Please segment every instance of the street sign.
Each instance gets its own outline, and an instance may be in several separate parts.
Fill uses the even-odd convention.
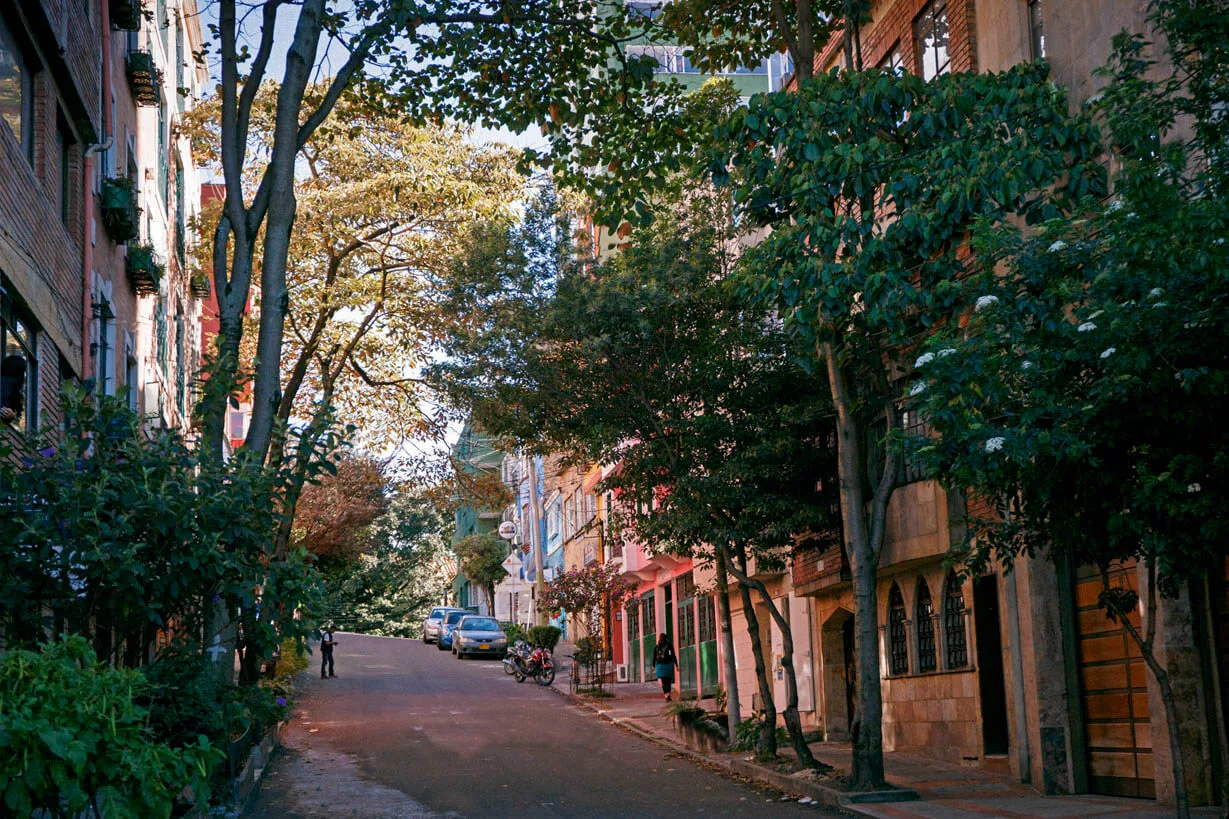
[[[517,530],[516,524],[512,521],[503,521],[498,528],[498,533],[501,538],[509,540],[515,537]]]

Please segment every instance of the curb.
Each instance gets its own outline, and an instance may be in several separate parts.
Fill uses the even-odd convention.
[[[551,687],[556,693],[611,724],[621,727],[646,740],[667,748],[694,761],[721,768],[730,773],[786,793],[807,797],[826,806],[864,815],[874,815],[860,808],[866,805],[920,800],[920,794],[915,790],[907,788],[863,793],[850,793],[768,769],[740,758],[711,756],[701,753],[641,726],[635,719],[614,717],[607,711],[566,691]]]

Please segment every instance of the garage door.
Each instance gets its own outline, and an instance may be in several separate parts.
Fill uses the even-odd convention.
[[[1147,690],[1147,670],[1138,646],[1122,626],[1110,620],[1097,602],[1104,583],[1096,567],[1085,567],[1077,573],[1076,597],[1079,667],[1082,707],[1085,720],[1090,789],[1095,793],[1136,797],[1155,798],[1150,711]],[[1134,562],[1120,565],[1110,575],[1111,585],[1138,589]],[[1131,614],[1131,622],[1138,628],[1140,623],[1138,610]]]

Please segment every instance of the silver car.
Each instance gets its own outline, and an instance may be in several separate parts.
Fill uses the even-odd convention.
[[[451,637],[451,644],[453,651],[459,659],[480,655],[503,656],[507,649],[507,637],[499,624],[493,617],[478,615],[470,615],[462,618],[453,631]]]
[[[432,643],[438,641],[440,626],[446,614],[453,611],[466,611],[457,607],[442,606],[433,608],[424,622],[422,639],[424,643]]]

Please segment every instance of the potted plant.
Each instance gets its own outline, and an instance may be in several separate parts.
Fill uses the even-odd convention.
[[[152,245],[133,245],[128,248],[126,268],[129,279],[138,295],[152,295],[157,294],[164,270],[164,266],[157,261]]]
[[[190,278],[190,291],[195,298],[203,300],[209,298],[211,291],[211,285],[209,276],[206,271],[197,269],[193,271]]]
[[[137,104],[143,106],[157,106],[161,100],[161,71],[156,68],[151,51],[133,50],[127,55],[127,74],[134,98]]]
[[[101,201],[103,222],[109,234],[116,243],[129,241],[138,235],[140,209],[137,204],[136,186],[129,177],[106,178],[102,182],[100,200]]]

